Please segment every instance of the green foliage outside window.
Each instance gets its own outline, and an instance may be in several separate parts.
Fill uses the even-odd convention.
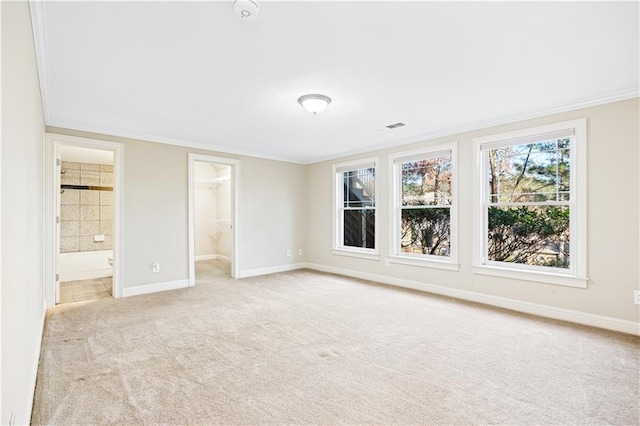
[[[402,253],[442,256],[450,256],[450,230],[451,219],[450,215],[451,193],[451,155],[423,160],[402,162],[402,179],[401,234],[400,249]]]
[[[495,261],[563,268],[569,268],[570,252],[570,210],[569,206],[570,194],[570,139],[558,139],[495,149],[488,151],[489,165],[488,248],[488,260]]]
[[[520,207],[489,207],[488,218],[488,256],[490,260],[523,264],[569,268],[569,208],[564,206],[550,206],[538,207],[522,206]]]

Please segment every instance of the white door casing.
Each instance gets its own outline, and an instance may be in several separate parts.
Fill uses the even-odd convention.
[[[56,275],[59,274],[58,259],[60,245],[58,220],[60,212],[60,168],[57,164],[57,160],[60,159],[60,146],[72,146],[109,151],[113,152],[114,180],[114,218],[113,271],[113,297],[118,298],[122,296],[123,219],[124,195],[124,145],[119,143],[48,133],[46,136],[45,155],[45,239],[44,243],[45,259],[45,299],[47,308],[52,308],[59,300],[59,283],[56,279]]]

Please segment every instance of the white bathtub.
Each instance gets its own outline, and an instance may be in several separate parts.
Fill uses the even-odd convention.
[[[103,251],[77,252],[71,253],[61,253],[59,257],[60,282],[81,280],[112,276],[112,268],[109,264],[108,259],[113,257],[113,250],[105,250]]]

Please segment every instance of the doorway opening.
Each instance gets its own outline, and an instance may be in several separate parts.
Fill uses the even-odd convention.
[[[113,235],[113,152],[109,151],[65,145],[60,145],[60,177],[59,216],[60,240],[58,258],[60,304],[101,299],[112,297]]]
[[[108,142],[50,134],[47,138],[47,163],[50,169],[48,174],[47,227],[47,267],[46,296],[47,306],[52,307],[56,304],[71,303],[120,297],[119,263],[118,258],[122,242],[120,228],[122,189],[122,145]]]
[[[189,281],[190,285],[209,280],[237,277],[237,243],[237,178],[239,171],[239,161],[217,157],[189,154],[189,215],[190,247],[189,254],[190,272]]]

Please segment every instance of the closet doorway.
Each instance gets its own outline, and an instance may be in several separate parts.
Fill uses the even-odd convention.
[[[223,158],[193,154],[189,154],[189,281],[190,285],[219,278],[237,278],[236,262],[237,244],[237,204],[239,161]]]

